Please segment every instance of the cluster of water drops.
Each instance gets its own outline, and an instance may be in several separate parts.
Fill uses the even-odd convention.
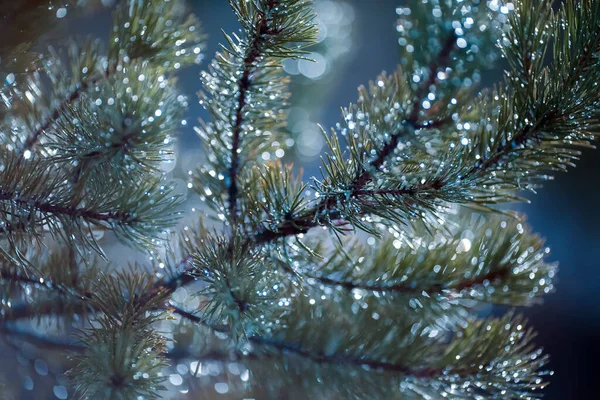
[[[418,7],[397,7],[398,18],[396,28],[399,35],[398,42],[402,50],[402,63],[409,71],[413,71],[412,81],[417,84],[430,78],[429,66],[435,63],[435,58],[444,53],[448,65],[436,72],[438,98],[446,90],[453,91],[457,88],[470,87],[480,82],[482,70],[491,66],[499,57],[499,51],[495,45],[508,19],[507,15],[514,9],[513,3],[496,0],[481,1],[460,0],[426,0]]]

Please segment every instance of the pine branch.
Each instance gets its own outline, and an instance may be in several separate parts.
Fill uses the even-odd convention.
[[[301,357],[307,359],[316,364],[326,364],[348,366],[353,366],[365,368],[370,368],[377,371],[385,371],[403,374],[419,378],[434,378],[444,373],[444,369],[434,369],[430,368],[414,369],[409,366],[364,358],[340,355],[331,355],[307,349],[296,343],[286,342],[264,337],[254,336],[247,339],[253,344],[265,346],[269,349],[277,350],[284,354],[288,354]],[[466,369],[452,372],[461,375],[469,375],[477,370],[470,371]]]
[[[1,318],[2,321],[13,321],[30,319],[42,316],[95,313],[99,312],[90,301],[93,295],[93,290],[78,291],[73,288],[65,288],[46,279],[42,284],[39,279],[22,276],[10,271],[1,270],[1,278],[26,284],[41,285],[59,295],[58,297],[46,299],[38,305],[25,302],[16,304],[10,307],[10,312]],[[196,278],[190,274],[192,257],[188,256],[179,263],[177,267],[186,266],[184,272],[166,280],[157,282],[136,302],[141,305],[147,303],[157,296],[170,296],[179,288],[195,282]],[[177,312],[186,313],[183,311],[173,307]]]
[[[104,78],[108,79],[110,75],[109,69],[106,69],[103,73],[81,80],[77,86],[73,91],[66,95],[64,100],[52,111],[34,132],[33,132],[27,137],[20,150],[20,154],[25,154],[25,152],[31,152],[37,144],[41,136],[47,131],[53,127],[54,123],[60,119],[72,104],[79,100],[83,93],[87,92],[90,88],[95,86],[100,80]]]
[[[0,279],[22,284],[48,287],[48,282],[44,283],[38,279],[26,276],[20,274],[15,271],[11,271],[2,269],[0,271]],[[50,288],[53,288],[53,285],[50,285]]]
[[[236,352],[232,355],[216,352],[203,353],[200,357],[191,354],[171,351],[164,354],[166,358],[175,360],[189,358],[202,361],[242,362],[253,359],[261,360],[279,357],[274,352],[287,356],[291,355],[318,365],[331,365],[335,366],[367,368],[378,373],[387,372],[427,380],[446,379],[450,376],[452,380],[474,378],[483,371],[478,367],[468,367],[463,361],[460,366],[426,367],[417,367],[362,357],[354,357],[350,355],[330,354],[309,349],[304,347],[300,344],[261,336],[251,336],[247,339],[255,348],[249,353]],[[81,354],[86,350],[85,346],[68,341],[42,336],[7,326],[1,326],[0,332],[29,342],[39,347],[51,350],[58,350]],[[177,311],[180,315],[194,323],[204,323],[201,319],[190,313]],[[457,340],[457,344],[449,346],[448,354],[454,355],[461,340]],[[518,352],[521,346],[511,342],[512,347]],[[478,336],[467,335],[467,343]],[[527,338],[519,337],[526,342]],[[486,326],[483,323],[477,326]],[[516,326],[518,320],[513,323]],[[494,326],[500,326],[498,322]],[[497,331],[493,329],[492,334]],[[487,362],[485,358],[482,362]]]
[[[393,153],[403,137],[415,130],[420,118],[420,113],[422,109],[422,98],[429,92],[436,81],[437,74],[437,70],[446,64],[452,50],[456,44],[456,37],[453,31],[447,38],[435,61],[430,66],[429,79],[420,86],[415,96],[412,106],[412,111],[406,120],[402,122],[403,129],[391,135],[389,142],[382,148],[378,152],[376,157],[370,163],[370,167],[372,171],[376,171],[380,169]],[[366,168],[355,181],[352,187],[352,192],[351,197],[356,195],[356,191],[360,191],[369,182],[373,179],[372,173]],[[434,125],[426,126],[430,128]]]
[[[201,74],[204,89],[200,94],[200,102],[211,115],[213,120],[209,123],[202,121],[197,131],[204,141],[208,155],[208,162],[195,177],[197,181],[195,188],[203,197],[209,193],[214,197],[207,203],[220,213],[226,209],[231,225],[236,226],[240,207],[245,198],[240,191],[240,172],[245,165],[255,163],[262,152],[272,152],[272,142],[284,143],[285,109],[289,95],[287,88],[288,79],[282,76],[283,60],[301,58],[305,53],[302,49],[316,40],[316,28],[312,22],[314,17],[309,0],[260,0],[249,2],[238,0],[228,0],[242,26],[243,37],[225,35],[228,46],[223,46],[210,66],[208,71]]]
[[[410,294],[415,294],[426,293],[429,295],[440,295],[448,299],[452,299],[460,294],[461,291],[480,285],[487,281],[491,284],[506,277],[510,272],[510,266],[505,266],[501,268],[492,268],[488,273],[480,275],[472,279],[468,279],[448,285],[440,284],[432,284],[428,286],[420,286],[414,282],[407,281],[396,284],[376,283],[372,283],[356,281],[348,281],[336,279],[324,276],[316,276],[311,274],[301,273],[303,277],[326,286],[340,287],[346,290],[351,291],[355,289],[364,290],[372,292],[384,292]]]
[[[428,170],[426,161],[424,171],[438,174],[433,176],[421,173],[421,179],[427,183],[407,184],[399,180],[398,188],[376,188],[369,192],[363,191],[363,187],[372,180],[372,172],[380,168],[398,143],[407,123],[414,124],[413,116],[418,115],[419,103],[413,101],[413,111],[401,130],[394,134],[370,163],[370,167],[362,171],[347,191],[329,193],[323,191],[321,200],[314,207],[273,229],[259,229],[254,238],[256,243],[263,244],[288,236],[302,234],[317,226],[331,226],[332,221],[349,216],[344,214],[345,204],[357,199],[351,212],[352,224],[361,225],[360,217],[373,213],[383,218],[405,224],[405,217],[410,217],[411,209],[431,212],[439,202],[470,203],[486,206],[502,201],[512,201],[519,199],[512,193],[529,183],[528,188],[533,188],[536,180],[548,179],[541,171],[545,168],[549,170],[564,170],[579,153],[560,146],[587,146],[596,128],[593,121],[583,121],[586,107],[592,107],[593,98],[581,99],[582,104],[576,107],[560,109],[562,91],[584,96],[586,92],[578,88],[578,81],[570,79],[571,87],[565,87],[561,81],[560,90],[539,94],[533,92],[524,96],[517,85],[509,87],[507,93],[496,93],[492,102],[481,101],[483,117],[481,125],[486,127],[492,120],[497,131],[495,135],[477,130],[474,136],[469,135],[467,143],[473,142],[466,152],[451,146],[450,153],[440,155],[440,160],[432,159]],[[576,60],[575,70],[591,68],[598,65],[594,57],[585,57],[591,46],[598,45],[597,39],[590,37],[582,44],[581,57]],[[519,171],[528,169],[536,160],[540,160],[534,167],[541,172],[532,173],[523,178]],[[453,165],[452,158],[458,158],[461,162],[453,171],[441,170],[440,166]],[[541,75],[536,84],[542,89],[547,86],[546,75]],[[372,203],[357,198],[357,194],[371,195]],[[578,128],[572,120],[581,116],[583,126]],[[440,54],[442,58],[447,58],[449,50],[444,46]],[[435,80],[435,74],[430,74],[430,80],[426,81],[425,87]],[[393,172],[385,176],[389,183],[393,181]],[[516,115],[534,115],[530,117],[516,119]],[[445,46],[450,46],[454,41],[448,40]],[[331,147],[337,149],[339,143],[335,142]],[[434,63],[432,69],[437,70],[438,63]],[[516,98],[513,105],[510,95]],[[590,65],[580,65],[581,60]],[[394,214],[393,208],[400,210]]]
[[[249,341],[254,344],[264,346],[289,354],[305,358],[313,362],[321,364],[329,364],[349,366],[368,367],[376,370],[400,373],[420,378],[431,378],[441,375],[444,371],[440,369],[431,369],[427,368],[414,370],[406,366],[378,361],[347,357],[335,356],[329,356],[313,352],[302,348],[296,344],[283,342],[261,337],[250,337]],[[85,346],[69,341],[37,334],[12,327],[0,326],[0,333],[28,342],[39,348],[72,353],[81,353],[85,351]],[[214,353],[204,354],[200,357],[190,354],[174,354],[170,352],[165,354],[168,359],[181,359],[192,358],[196,360],[228,362],[237,361],[242,363],[245,359],[260,358],[265,358],[265,356],[257,356],[252,353],[246,354],[237,352],[233,359],[230,354]],[[199,319],[191,314],[175,312],[196,323],[202,323]],[[467,370],[462,371],[452,371],[457,374],[468,374]]]
[[[257,62],[262,56],[263,48],[268,39],[268,35],[277,35],[278,29],[270,25],[273,23],[269,20],[269,16],[273,9],[279,5],[280,0],[267,0],[265,10],[259,11],[259,15],[255,29],[258,34],[252,38],[248,48],[246,56],[243,63],[242,75],[238,82],[238,88],[237,103],[235,113],[235,121],[233,125],[231,153],[231,164],[229,168],[229,188],[228,192],[229,200],[229,214],[232,219],[233,226],[237,220],[237,202],[238,190],[237,177],[238,175],[242,127],[244,123],[244,109],[246,105],[248,93],[253,80],[252,75],[258,67]]]
[[[43,288],[55,293],[62,295],[73,295],[72,289],[55,284],[49,280],[30,276],[25,276],[14,271],[0,270],[0,279],[8,281],[11,283],[17,283],[23,285],[31,285],[37,288]],[[26,318],[31,315],[31,312],[27,311],[21,306],[17,306],[16,309],[21,310],[16,312],[21,315],[14,319],[19,319]],[[16,308],[12,308],[13,312]],[[36,312],[33,309],[32,312]]]
[[[48,73],[53,85],[57,85],[56,78],[65,79],[68,83],[67,87],[75,87],[65,93],[55,93],[63,97],[58,105],[51,110],[35,131],[28,135],[20,150],[20,154],[31,152],[38,143],[41,136],[53,128],[54,123],[63,117],[70,107],[81,101],[83,96],[103,80],[109,80],[123,65],[130,66],[141,60],[149,63],[146,68],[163,70],[172,60],[177,60],[175,68],[200,62],[203,36],[197,21],[193,15],[185,14],[181,3],[176,0],[168,2],[160,0],[152,0],[145,2],[123,2],[115,12],[108,59],[101,60],[99,47],[90,48],[92,61],[91,65],[85,65],[84,71],[95,72],[89,75],[77,68],[71,69],[72,76],[66,75],[50,63],[41,68],[41,73]],[[71,63],[77,63],[81,54],[71,54]],[[55,60],[57,66],[61,67],[61,60]],[[179,50],[173,52],[173,46]]]
[[[345,240],[333,243],[334,250],[327,250],[329,243],[323,245],[324,237],[317,235],[302,240],[304,248],[314,249],[318,257],[301,248],[281,254],[277,265],[297,282],[306,282],[306,287],[338,287],[346,292],[358,289],[362,296],[374,297],[397,309],[415,298],[422,302],[418,312],[421,321],[434,321],[443,314],[447,322],[451,320],[448,301],[455,305],[458,298],[493,304],[524,306],[535,304],[539,296],[552,291],[557,268],[555,264],[546,261],[549,250],[542,239],[535,235],[523,221],[509,216],[485,216],[466,213],[463,217],[447,221],[448,226],[443,233],[432,233],[425,227],[406,234],[408,238],[383,237],[371,245],[363,245],[359,240]],[[351,293],[341,293],[350,297]]]
[[[536,0],[520,0],[513,7],[499,7],[496,1],[422,2],[413,9],[397,8],[403,69],[389,78],[384,74],[367,89],[361,87],[357,103],[344,110],[344,121],[326,138],[329,150],[323,161],[322,180],[314,178],[315,200],[308,200],[307,184],[281,163],[263,164],[258,156],[282,143],[288,81],[280,75],[283,59],[302,58],[302,46],[316,40],[311,0],[229,0],[242,27],[242,35],[225,35],[227,43],[203,76],[200,101],[213,119],[198,129],[207,149],[207,162],[195,179],[195,188],[225,223],[225,234],[200,227],[164,252],[163,233],[173,222],[178,201],[158,180],[149,184],[153,162],[161,162],[163,138],[180,117],[171,92],[163,97],[147,94],[146,87],[136,82],[159,82],[153,89],[165,89],[163,72],[180,68],[201,52],[190,48],[196,25],[181,22],[186,12],[178,0],[128,0],[119,5],[111,38],[108,64],[120,68],[76,85],[81,75],[72,71],[72,80],[60,76],[54,100],[6,115],[33,132],[17,158],[6,155],[0,180],[0,228],[11,249],[2,250],[8,260],[17,252],[24,264],[0,269],[0,280],[9,282],[8,303],[0,310],[0,334],[41,347],[75,352],[76,367],[70,373],[81,398],[159,398],[167,358],[234,362],[248,368],[259,384],[278,385],[270,375],[257,380],[264,365],[283,372],[281,381],[324,382],[343,397],[364,397],[362,382],[375,386],[371,397],[406,396],[407,398],[538,398],[547,358],[530,343],[534,336],[521,317],[479,321],[470,306],[483,302],[521,307],[554,290],[556,264],[547,262],[548,249],[519,219],[449,210],[453,204],[482,209],[517,199],[518,190],[534,188],[550,171],[565,170],[580,155],[574,146],[589,146],[598,132],[600,9],[595,0],[572,1],[554,17],[550,0],[538,1],[545,9],[532,14]],[[112,228],[121,237],[152,248],[152,259],[168,271],[166,279],[136,265],[136,273],[96,274],[87,285],[83,276],[87,271],[70,261],[60,274],[55,267],[44,269],[34,256],[19,249],[23,239],[41,236],[45,226],[53,237],[66,239],[73,258],[90,225]],[[90,321],[77,336],[81,344],[23,331],[11,324],[50,316],[55,321],[88,314]],[[501,51],[512,69],[501,90],[467,99],[486,68]],[[189,310],[170,297],[180,288],[198,281],[198,310]],[[164,334],[155,325],[166,318],[191,322],[200,332],[185,329]],[[33,163],[24,151],[31,151],[47,131],[57,128]],[[328,227],[332,245],[315,232],[292,243],[281,239]],[[364,246],[342,234],[361,229],[371,235]],[[555,63],[546,67],[543,58],[550,39],[554,39]],[[94,88],[102,108],[87,107],[87,92]],[[83,189],[75,183],[84,163],[90,180]],[[119,128],[124,116],[135,115],[140,126]],[[115,128],[101,140],[94,135],[106,126]],[[95,55],[76,58],[80,64],[97,61]],[[183,344],[167,352],[168,339]],[[95,79],[110,78],[109,85],[98,85]]]
[[[438,81],[437,73],[439,69],[445,67],[448,63],[451,52],[455,47],[457,38],[456,33],[452,30],[447,36],[434,62],[429,65],[428,80],[420,86],[415,96],[415,100],[413,103],[411,112],[408,118],[409,124],[416,125],[419,119],[419,114],[422,109],[422,100],[429,92],[433,85],[434,87]],[[427,124],[428,128],[438,124]],[[394,146],[392,150],[396,147]]]
[[[443,370],[430,368],[414,369],[409,366],[362,358],[338,355],[329,355],[317,352],[304,348],[298,343],[287,342],[268,337],[258,336],[250,336],[246,339],[252,344],[257,346],[266,347],[267,353],[253,356],[260,358],[272,356],[272,350],[280,351],[284,354],[290,354],[304,358],[319,364],[327,364],[351,366],[366,367],[372,368],[376,370],[393,372],[423,378],[431,378],[441,374]],[[212,330],[225,333],[230,332],[226,327],[214,326],[206,323],[205,319],[174,306],[169,306],[168,309],[185,319],[195,324],[199,324]],[[243,354],[239,361],[243,361],[244,356]],[[253,352],[248,355],[252,356]]]
[[[414,334],[414,342],[396,343],[398,347],[412,350],[405,361],[382,350],[376,351],[383,359],[354,355],[352,350],[344,351],[343,344],[336,341],[334,348],[342,347],[337,350],[318,350],[320,338],[315,337],[307,341],[291,341],[274,337],[255,335],[246,338],[252,346],[249,351],[242,354],[236,353],[235,359],[242,363],[249,358],[270,359],[277,363],[279,357],[285,357],[287,366],[290,362],[288,357],[295,358],[296,362],[305,361],[309,363],[311,370],[324,366],[330,366],[346,368],[360,368],[363,374],[376,373],[392,373],[390,377],[396,376],[421,379],[425,382],[435,382],[436,391],[442,388],[436,385],[457,387],[456,383],[471,380],[478,382],[495,382],[488,387],[476,383],[475,390],[484,389],[486,394],[501,393],[506,395],[513,390],[520,394],[522,390],[533,391],[544,386],[541,377],[546,373],[538,370],[546,364],[548,358],[540,357],[530,344],[534,334],[525,327],[526,323],[522,318],[510,315],[496,320],[491,319],[474,322],[448,343],[434,341],[427,346],[425,337]],[[312,327],[304,321],[299,329],[293,331],[293,335],[312,332]],[[518,371],[519,380],[505,380],[505,370]],[[413,353],[418,353],[422,358],[414,364],[409,363],[417,356]],[[465,393],[472,393],[468,383],[464,386]],[[370,344],[362,351],[369,353]],[[496,353],[496,349],[503,349],[501,353]],[[387,346],[379,342],[379,346]]]
[[[445,119],[429,124],[420,124],[419,120],[422,107],[422,98],[436,81],[436,72],[447,60],[451,50],[455,47],[456,38],[453,32],[448,37],[436,60],[430,65],[430,79],[421,85],[413,101],[410,115],[402,123],[402,128],[391,135],[389,141],[381,148],[377,150],[377,154],[370,162],[368,168],[364,168],[351,185],[351,193],[347,197],[354,198],[368,193],[362,189],[373,179],[373,172],[379,170],[394,152],[402,138],[418,129],[430,129],[438,127],[450,121]],[[304,212],[300,217],[286,222],[275,230],[263,229],[255,234],[253,240],[259,245],[271,242],[289,236],[294,236],[306,233],[309,229],[326,224],[330,221],[339,218],[338,213],[335,209],[340,199],[336,197],[328,197],[321,201],[313,208]],[[393,194],[402,196],[414,197],[431,189],[441,189],[441,181],[430,185],[417,185],[413,187],[402,189]]]
[[[117,211],[101,212],[83,207],[69,206],[41,201],[33,197],[26,197],[14,192],[10,192],[6,190],[0,190],[0,201],[11,201],[23,207],[32,206],[41,212],[46,213],[65,216],[73,218],[81,218],[87,221],[94,222],[105,222],[129,224],[137,222],[139,219],[127,212]]]
[[[25,341],[39,348],[54,351],[60,351],[65,353],[78,354],[84,352],[86,348],[81,344],[68,340],[50,337],[23,330],[12,326],[0,326],[0,334],[12,337],[19,340]],[[231,354],[218,352],[213,352],[205,353],[200,357],[190,353],[181,354],[174,351],[169,351],[163,355],[168,359],[173,361],[192,358],[200,362],[228,362],[241,361],[245,358],[256,358],[250,354],[245,356],[238,352],[232,359]]]

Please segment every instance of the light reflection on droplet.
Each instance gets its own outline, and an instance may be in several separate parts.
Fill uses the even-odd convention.
[[[58,9],[56,13],[56,17],[60,19],[60,18],[64,18],[67,14],[67,9],[63,7],[62,7]]]

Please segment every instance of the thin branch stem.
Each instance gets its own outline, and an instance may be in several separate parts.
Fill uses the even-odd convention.
[[[343,355],[331,354],[327,354],[307,349],[296,343],[278,340],[262,336],[248,336],[248,341],[256,345],[277,350],[282,353],[289,353],[309,360],[321,364],[328,364],[345,365],[361,367],[368,367],[379,370],[404,374],[422,378],[432,378],[442,374],[445,370],[437,368],[425,368],[415,369],[405,365],[373,360],[366,358]],[[176,307],[170,306],[169,309],[193,323],[199,323],[206,327],[217,330],[214,326],[207,325],[203,319],[195,315],[180,309]],[[236,353],[235,361],[243,361],[244,359],[251,358],[259,359],[272,357],[270,353],[264,354],[249,353],[243,354]],[[226,328],[217,327],[219,332],[227,332]],[[232,361],[230,357],[226,357],[223,361]]]
[[[97,74],[81,81],[77,87],[71,92],[65,98],[51,113],[32,134],[27,137],[21,149],[21,154],[27,151],[31,151],[39,141],[40,137],[64,114],[68,107],[77,101],[89,88],[93,86],[99,81],[104,78],[108,78],[111,72],[107,69],[102,73]]]
[[[244,122],[244,109],[246,106],[247,98],[253,82],[253,74],[257,68],[257,64],[262,56],[263,48],[266,41],[266,35],[271,35],[278,32],[269,25],[271,21],[267,15],[279,4],[278,0],[267,2],[267,7],[264,13],[259,13],[256,29],[257,34],[252,40],[243,63],[242,75],[238,82],[238,95],[236,103],[235,117],[232,132],[231,164],[229,170],[229,186],[228,190],[229,204],[229,213],[233,225],[237,225],[237,210],[238,192],[237,177],[240,164],[240,147],[242,135],[242,129]]]
[[[302,273],[301,276],[313,280],[326,286],[340,287],[346,290],[360,289],[375,292],[386,292],[412,294],[424,292],[430,295],[441,295],[447,293],[448,297],[453,297],[466,289],[482,284],[487,281],[494,282],[507,276],[510,272],[510,268],[506,265],[501,268],[495,269],[485,274],[477,276],[471,279],[467,279],[448,285],[437,283],[433,283],[427,286],[414,286],[410,282],[392,283],[372,283],[350,280],[344,280],[336,279],[325,276],[318,276]]]
[[[0,279],[8,281],[12,283],[17,283],[25,285],[31,285],[36,287],[50,290],[62,295],[76,295],[66,287],[59,284],[56,284],[48,280],[41,281],[40,278],[29,276],[25,276],[18,273],[14,271],[4,270],[0,270]],[[76,282],[71,282],[74,284]]]
[[[84,314],[92,311],[88,301],[89,297],[77,297],[77,301],[67,301],[61,297],[45,301],[40,304],[19,303],[9,308],[8,312],[0,318],[0,321],[13,321],[36,318],[49,315],[62,315],[68,313],[72,315],[77,314]]]
[[[419,114],[422,109],[422,99],[435,83],[437,79],[437,70],[446,62],[457,40],[453,31],[448,37],[436,59],[430,66],[429,79],[422,84],[416,94],[412,106],[410,115],[403,121],[402,126],[398,131],[391,135],[389,141],[378,151],[376,156],[362,172],[357,176],[352,185],[350,199],[361,195],[365,186],[373,179],[373,172],[380,170],[397,147],[403,137],[417,129],[431,128],[436,127],[423,124],[419,124]],[[326,197],[315,206],[293,220],[286,221],[275,230],[263,229],[256,233],[253,238],[254,242],[258,244],[264,244],[284,237],[306,233],[312,228],[326,224],[340,213],[331,210],[336,207],[339,200],[338,196]],[[416,185],[412,187],[400,190],[404,196],[415,196],[431,188],[429,183],[425,185]],[[444,185],[440,182],[436,190]]]
[[[155,294],[159,291],[165,291],[168,293],[172,293],[180,287],[185,286],[194,282],[195,282],[195,278],[188,273],[191,271],[191,266],[192,256],[188,254],[188,255],[177,264],[177,267],[184,267],[183,271],[175,275],[166,281],[160,282],[155,286],[153,293]]]
[[[247,339],[255,344],[264,346],[275,349],[281,352],[295,355],[319,364],[329,364],[362,367],[368,367],[377,370],[392,372],[408,375],[421,378],[431,378],[440,375],[445,370],[436,368],[429,368],[415,369],[405,365],[387,362],[360,357],[356,357],[349,355],[327,354],[322,352],[312,351],[296,343],[289,342],[258,336],[252,336]]]
[[[411,121],[417,122],[419,118],[419,114],[422,109],[422,100],[428,93],[438,80],[437,74],[438,70],[444,66],[448,61],[451,51],[455,48],[457,38],[453,29],[448,35],[434,62],[429,65],[428,80],[422,84],[416,94],[411,113],[408,119]]]
[[[212,330],[225,333],[230,332],[230,330],[227,326],[223,325],[216,325],[210,324],[203,318],[174,305],[170,304],[167,306],[165,306],[161,309],[166,310],[178,315],[184,319],[188,320],[191,322],[199,324],[204,326]]]
[[[47,283],[43,283],[38,279],[21,275],[14,271],[10,271],[2,269],[0,272],[0,279],[22,284],[26,284],[39,286],[50,287]]]
[[[128,223],[135,222],[135,218],[130,213],[124,212],[100,212],[89,209],[56,204],[42,201],[33,197],[28,197],[12,192],[5,190],[0,190],[0,201],[10,201],[20,205],[24,208],[32,207],[43,213],[67,216],[74,218],[81,218],[87,221],[106,222],[118,221],[124,223]]]

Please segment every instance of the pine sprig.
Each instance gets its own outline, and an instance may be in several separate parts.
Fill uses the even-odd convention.
[[[132,62],[144,59],[146,64],[145,68],[165,74],[172,63],[174,70],[201,61],[202,42],[203,36],[197,21],[193,15],[184,16],[184,9],[180,1],[153,0],[152,2],[143,2],[137,1],[123,2],[115,12],[113,31],[107,57],[97,40],[88,39],[79,43],[73,42],[68,46],[66,55],[51,48],[48,55],[42,56],[36,71],[24,77],[19,77],[17,82],[8,87],[9,112],[12,116],[24,118],[28,129],[23,142],[16,143],[22,154],[31,154],[41,137],[52,130],[56,121],[71,107],[80,103],[85,94]],[[133,27],[127,21],[136,21]],[[49,80],[52,85],[46,85],[45,80]],[[142,97],[142,92],[132,94]]]
[[[161,383],[165,378],[160,374],[161,369],[167,365],[164,356],[166,352],[165,338],[152,328],[152,324],[161,319],[160,314],[149,312],[166,299],[162,293],[143,303],[138,300],[152,289],[154,282],[141,274],[120,274],[115,276],[107,276],[97,284],[91,301],[94,307],[104,313],[94,320],[96,325],[82,331],[77,337],[86,348],[74,357],[75,366],[69,371],[78,393],[85,397],[104,399],[128,399],[133,397],[142,396],[153,399],[160,398],[159,391],[165,390]]]
[[[293,254],[287,253],[279,260],[284,270],[301,279],[303,285],[340,290],[340,296],[359,295],[364,298],[372,297],[374,301],[373,307],[384,311],[388,308],[401,309],[404,316],[413,314],[418,320],[452,326],[463,321],[465,316],[464,308],[468,309],[478,304],[487,303],[515,306],[525,306],[538,303],[541,296],[552,291],[557,270],[556,265],[545,261],[549,250],[540,238],[530,232],[523,222],[508,216],[486,217],[468,214],[452,224],[449,232],[433,234],[424,230],[407,234],[408,238],[389,236],[372,246],[362,244],[356,240],[346,240],[316,258],[302,249]],[[315,250],[315,242],[320,242],[324,239],[319,235],[304,240],[304,246]]]
[[[5,165],[0,181],[0,223],[7,228],[8,238],[13,240],[25,234],[31,237],[39,234],[43,226],[47,226],[51,234],[68,242],[75,238],[95,248],[90,226],[96,225],[111,229],[123,240],[135,245],[142,246],[148,245],[150,238],[173,224],[178,214],[174,209],[180,200],[170,193],[170,188],[155,181],[149,181],[139,187],[134,191],[123,195],[118,187],[109,190],[82,192],[65,180],[64,172],[40,160],[31,161],[10,153],[5,153],[4,158]]]
[[[94,180],[96,184],[111,184],[139,179],[140,175],[157,174],[160,168],[160,163],[174,154],[172,148],[176,140],[176,132],[179,127],[184,107],[173,87],[175,82],[159,72],[150,70],[139,63],[134,62],[116,72],[99,84],[92,95],[83,95],[81,100],[66,108],[45,141],[44,148],[51,160],[67,168],[72,165],[77,181]]]
[[[328,178],[316,186],[321,198],[316,206],[306,210],[299,219],[282,223],[277,229],[260,231],[255,238],[258,243],[269,242],[283,237],[305,233],[311,228],[322,225],[335,228],[339,219],[374,234],[366,216],[373,215],[380,221],[390,221],[396,224],[419,222],[426,216],[432,221],[439,217],[446,202],[470,205],[483,209],[497,203],[520,200],[516,192],[522,189],[535,189],[540,182],[551,178],[548,172],[561,171],[572,165],[580,153],[574,147],[590,147],[596,133],[597,88],[581,91],[579,83],[571,78],[554,87],[546,78],[553,75],[547,66],[545,72],[526,78],[535,80],[528,86],[521,86],[517,74],[514,82],[507,80],[506,88],[478,98],[447,126],[434,126],[442,134],[448,132],[451,142],[429,142],[429,149],[415,154],[405,143],[400,146],[409,157],[397,156],[391,158],[393,148],[395,153],[404,129],[414,129],[414,109],[409,107],[408,117],[400,122],[405,127],[395,132],[385,144],[369,148],[376,139],[367,140],[360,128],[357,133],[358,141],[346,139],[350,151],[345,153],[337,134],[328,140],[330,154],[324,163]],[[553,23],[551,12],[530,17],[531,13],[521,12],[514,15],[509,22],[509,31],[530,25],[549,28]],[[581,43],[581,54],[569,69],[587,68],[593,74],[598,65],[595,57],[585,56],[596,52],[597,38],[590,36]],[[356,142],[366,144],[366,151],[356,153],[352,147]],[[563,101],[565,92],[580,99],[576,103]],[[375,150],[375,155],[363,171],[364,155],[370,155]],[[361,110],[370,128],[369,113],[380,108]],[[414,134],[425,135],[432,126],[427,124]],[[558,109],[557,105],[576,104],[576,108]],[[593,28],[595,11],[592,6],[589,23]],[[351,119],[346,127],[356,129],[357,122]],[[377,130],[370,129],[369,136],[378,138]],[[517,64],[523,61],[506,53]],[[382,86],[389,84],[389,80],[379,79]],[[540,44],[539,53],[543,54],[544,45]],[[343,130],[341,136],[352,137]],[[423,86],[430,88],[433,81]],[[531,50],[523,49],[530,56]],[[525,18],[536,18],[530,22]]]
[[[283,112],[287,97],[287,80],[280,76],[283,59],[302,57],[305,53],[301,48],[315,41],[316,29],[312,24],[313,15],[310,0],[261,0],[253,2],[230,0],[230,4],[243,27],[244,37],[224,35],[229,46],[222,46],[222,51],[211,64],[209,71],[202,74],[204,92],[200,93],[201,102],[213,117],[213,123],[204,123],[196,130],[208,145],[209,174],[199,174],[198,188],[209,188],[212,193],[227,193],[227,205],[219,198],[216,203],[217,209],[225,209],[233,222],[237,221],[239,188],[238,177],[241,168],[264,149],[269,139],[272,143],[283,126],[281,122],[285,119]],[[215,180],[214,171],[228,171]]]
[[[448,342],[440,335],[416,325],[399,323],[372,330],[369,337],[364,337],[356,327],[363,327],[367,324],[374,328],[379,323],[367,312],[357,312],[345,319],[339,319],[339,306],[335,306],[338,317],[333,320],[327,311],[316,309],[307,302],[305,307],[299,307],[302,313],[290,317],[285,329],[277,332],[273,337],[250,337],[251,349],[267,359],[274,363],[268,370],[285,370],[289,377],[280,377],[286,383],[302,375],[306,390],[317,393],[328,389],[321,387],[322,383],[305,376],[329,376],[327,385],[341,391],[348,397],[359,396],[364,391],[381,393],[382,398],[394,398],[399,395],[417,399],[424,395],[463,398],[475,396],[503,396],[507,398],[536,398],[540,396],[539,390],[545,386],[544,377],[547,373],[543,369],[548,359],[530,344],[535,335],[527,328],[525,319],[509,315],[498,320],[491,319],[474,322],[461,330]],[[324,318],[333,323],[326,330],[315,328]],[[282,356],[295,360],[293,369],[284,367]],[[261,365],[248,362],[248,366],[260,376]],[[346,385],[349,374],[357,380],[357,385]],[[511,370],[511,374],[503,374],[504,366]],[[339,335],[338,330],[343,330],[345,335]]]
[[[204,38],[197,18],[193,14],[188,14],[184,2],[177,0],[131,0],[120,3],[113,17],[113,25],[108,53],[109,63],[115,63],[128,62],[135,59],[144,60],[162,71],[175,70],[194,64],[198,64],[203,58],[202,52],[203,48],[201,42]]]
[[[234,237],[231,241],[224,238],[211,235],[206,235],[202,242],[202,249],[193,255],[192,268],[192,276],[207,285],[198,293],[204,301],[199,313],[203,315],[209,325],[225,325],[237,335],[245,336],[255,331],[260,318],[264,318],[272,302],[276,300],[277,289],[272,288],[272,281],[276,282],[273,274],[264,274],[268,266],[261,262],[261,254],[249,251],[247,247],[239,243],[240,239]]]

